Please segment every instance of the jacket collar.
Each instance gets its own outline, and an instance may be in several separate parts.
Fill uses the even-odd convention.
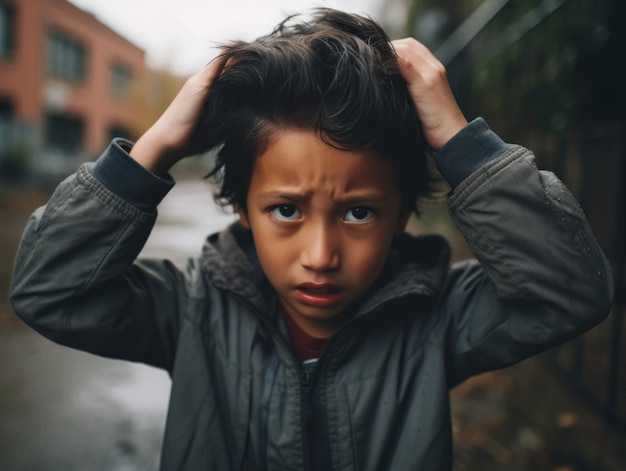
[[[389,256],[381,274],[374,286],[356,307],[359,316],[378,310],[382,305],[405,297],[414,295],[430,297],[438,295],[442,289],[450,265],[450,249],[446,239],[437,235],[429,235],[416,237],[405,234],[395,236]],[[254,246],[251,232],[236,221],[223,231],[209,236],[204,246],[201,264],[211,282],[215,287],[231,293],[247,301],[261,312],[267,313],[269,307],[274,305],[274,293],[262,271]]]
[[[402,299],[409,296],[417,296],[433,298],[438,296],[442,290],[449,270],[450,262],[450,250],[448,242],[441,236],[435,235],[412,236],[405,233],[395,237],[387,261],[379,278],[372,289],[367,291],[372,293],[365,297],[358,309],[358,314],[363,315],[376,310],[388,303]]]

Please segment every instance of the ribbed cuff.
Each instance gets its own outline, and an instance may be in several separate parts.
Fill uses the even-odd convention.
[[[460,131],[441,148],[435,157],[436,166],[453,189],[464,180],[485,164],[504,154],[512,145],[506,143],[490,129],[483,118],[476,118]]]
[[[117,137],[110,144],[106,151],[100,156],[96,162],[87,166],[91,173],[96,178],[111,191],[141,210],[151,210],[157,206],[176,183],[169,174],[164,178],[150,172],[131,157],[125,149],[130,150],[134,146],[132,142]]]

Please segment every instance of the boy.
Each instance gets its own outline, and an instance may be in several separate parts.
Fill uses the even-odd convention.
[[[420,44],[410,39],[391,42],[380,28],[368,18],[320,9],[308,23],[289,21],[253,43],[231,43],[217,60],[188,81],[166,112],[134,145],[117,139],[95,164],[85,166],[60,185],[47,206],[33,213],[16,259],[12,298],[16,313],[44,335],[60,343],[110,357],[144,362],[167,369],[173,381],[161,466],[167,470],[285,469],[442,470],[451,468],[451,434],[447,390],[472,375],[511,364],[577,336],[605,318],[611,304],[612,282],[609,267],[575,201],[556,176],[536,170],[529,150],[503,143],[479,118],[468,125],[450,91],[442,65]],[[183,156],[220,146],[215,174],[223,180],[219,197],[236,208],[241,222],[209,238],[200,257],[183,273],[164,260],[135,260],[154,223],[157,204],[173,183],[166,171]],[[424,149],[433,150],[438,167],[453,189],[448,202],[454,218],[479,260],[449,268],[449,246],[439,236],[410,237],[402,232],[417,199],[431,193]]]

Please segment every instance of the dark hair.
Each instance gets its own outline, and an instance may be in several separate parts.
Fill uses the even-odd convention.
[[[416,199],[429,193],[430,175],[426,163],[426,149],[415,109],[405,82],[399,72],[395,53],[388,37],[379,25],[369,18],[328,9],[317,9],[308,22],[295,15],[280,23],[273,32],[252,42],[232,42],[223,47],[222,57],[229,60],[227,67],[213,84],[195,136],[195,147],[207,150],[220,146],[215,167],[209,175],[221,179],[221,189],[216,199],[222,204],[233,203],[245,209],[247,194],[256,156],[260,154],[274,131],[288,127],[314,130],[328,144],[343,149],[372,149],[393,165],[404,207],[417,211]]]

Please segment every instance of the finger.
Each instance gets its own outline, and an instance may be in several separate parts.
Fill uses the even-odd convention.
[[[410,82],[433,74],[440,76],[445,69],[441,63],[431,52],[426,46],[411,37],[399,40],[393,41],[392,44],[398,57],[398,64],[402,75]]]
[[[213,73],[212,79],[213,80],[219,76],[230,61],[230,59],[224,55],[223,49],[216,57],[211,60],[207,66],[207,69],[211,69]]]
[[[226,61],[221,54],[213,59],[201,70],[197,72],[188,79],[180,92],[185,95],[190,92],[193,93],[200,92],[209,88],[214,81],[223,71]]]

